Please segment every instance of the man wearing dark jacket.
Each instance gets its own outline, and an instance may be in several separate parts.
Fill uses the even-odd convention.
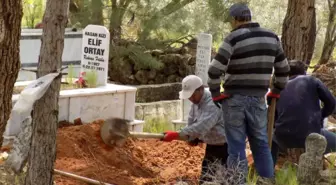
[[[332,152],[336,151],[336,134],[323,129],[323,119],[331,115],[335,108],[335,100],[333,96],[326,86],[318,79],[312,76],[305,75],[305,64],[300,61],[294,60],[290,62],[290,77],[285,89],[281,93],[276,105],[275,130],[273,139],[272,150],[272,154],[275,166],[276,163],[279,147],[284,148],[304,148],[306,137],[311,133],[318,133],[326,137],[327,141],[327,146],[326,153]],[[322,109],[321,107],[320,100],[323,104]]]

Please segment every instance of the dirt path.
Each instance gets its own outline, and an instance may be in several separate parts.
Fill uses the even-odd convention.
[[[101,122],[98,121],[91,124],[74,126],[61,128],[58,130],[57,141],[57,158],[55,168],[61,170],[94,179],[113,184],[123,185],[144,184],[170,184],[180,180],[189,181],[191,185],[196,182],[200,172],[201,161],[204,154],[203,146],[199,147],[191,147],[183,142],[176,141],[169,143],[153,140],[128,140],[125,146],[111,149],[106,147],[99,138],[99,129]],[[56,175],[55,179],[56,185],[81,185],[82,183]]]

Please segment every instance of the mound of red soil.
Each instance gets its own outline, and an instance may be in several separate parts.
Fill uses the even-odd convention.
[[[178,180],[188,181],[192,184],[196,183],[200,173],[201,167],[201,163],[204,153],[204,146],[191,147],[184,142],[176,141],[169,143],[156,140],[146,139],[129,139],[123,147],[108,148],[102,141],[99,136],[99,129],[102,121],[98,121],[90,124],[65,127],[59,129],[57,135],[57,158],[55,168],[63,171],[90,178],[107,183],[122,185],[144,184],[148,185],[155,184],[172,184]],[[57,185],[81,185],[85,183],[61,176],[55,174],[55,181]]]

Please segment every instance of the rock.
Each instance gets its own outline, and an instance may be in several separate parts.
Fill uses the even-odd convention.
[[[195,65],[189,66],[189,64],[186,68],[186,74],[190,75],[191,74],[195,74]]]
[[[187,47],[184,47],[180,48],[179,54],[183,55],[187,54],[188,50],[188,48]]]
[[[148,102],[152,102],[170,100],[178,100],[179,96],[178,92],[181,91],[181,83],[165,83],[167,84],[151,85],[142,85],[137,87],[136,98],[136,102],[139,103]]]
[[[154,82],[155,80],[155,84],[163,84],[165,81],[165,75],[161,74],[158,74],[155,79]]]
[[[165,64],[164,70],[163,71],[165,75],[171,75],[176,73],[177,71],[178,73],[178,66],[172,63],[170,64]]]
[[[192,56],[188,61],[188,65],[195,65],[196,63],[196,56]]]
[[[74,121],[74,125],[82,125],[83,124],[81,118],[76,118]]]
[[[110,80],[120,82],[124,84],[134,84],[134,80],[133,80],[129,77],[132,75],[133,69],[133,65],[127,60],[119,59],[115,59],[109,62],[109,70],[108,75],[109,73]]]
[[[182,82],[183,78],[178,76],[176,79],[176,82]]]
[[[147,71],[143,70],[139,70],[135,75],[135,79],[141,83],[142,84],[147,84],[148,80],[148,75]]]
[[[165,53],[164,52],[164,51],[156,49],[151,51],[151,55],[154,57],[157,57]]]
[[[192,55],[188,54],[184,54],[182,57],[182,61],[187,64],[189,64],[190,61],[193,57]],[[193,63],[190,64],[191,66],[192,64]]]
[[[151,80],[155,79],[156,75],[157,75],[157,71],[153,69],[149,71],[148,74],[148,79]]]
[[[178,64],[178,62],[183,60],[183,56],[179,54],[165,54],[167,55],[162,55],[158,58],[165,64],[169,64],[173,63]]]
[[[179,75],[184,77],[187,76],[187,70],[188,66],[187,61],[184,61],[180,62],[179,66],[177,67],[179,67],[178,71]]]
[[[178,78],[178,76],[174,74],[170,75],[169,75],[167,79],[167,81],[168,83],[172,83],[177,82]]]
[[[301,155],[299,159],[297,178],[300,185],[317,185],[322,178],[320,171],[322,171],[323,167],[323,155],[326,149],[327,143],[325,137],[321,135],[316,133],[311,133],[313,134],[309,134],[306,140],[305,144],[306,152]]]
[[[150,84],[154,84],[156,83],[152,80],[150,80],[150,82],[149,80],[147,84],[152,85]]]

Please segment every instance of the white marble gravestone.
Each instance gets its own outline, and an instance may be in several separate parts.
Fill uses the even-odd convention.
[[[196,75],[202,79],[203,83],[204,86],[208,86],[207,84],[208,76],[207,71],[208,73],[208,67],[211,61],[212,41],[212,36],[211,34],[201,33],[198,36],[197,48],[196,59],[196,64],[195,75]]]
[[[107,83],[108,68],[109,52],[110,34],[106,27],[98,25],[89,25],[83,30],[82,49],[81,68],[81,72],[87,72],[85,73],[94,72],[97,76],[97,86],[105,86]]]

